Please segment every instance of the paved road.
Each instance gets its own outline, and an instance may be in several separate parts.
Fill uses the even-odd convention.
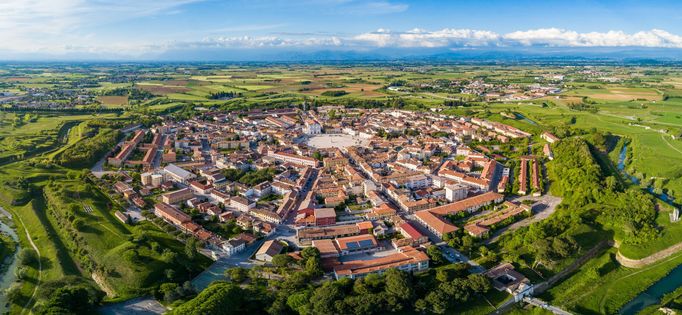
[[[418,227],[423,234],[427,235],[433,244],[438,246],[444,254],[445,258],[452,263],[468,263],[471,267],[470,271],[474,273],[483,273],[486,269],[478,264],[478,263],[470,259],[465,255],[455,249],[451,247],[439,237],[432,232],[425,228],[420,224],[416,220],[414,214],[409,214],[404,217],[414,225],[412,226]]]
[[[99,309],[99,314],[106,315],[126,315],[130,314],[137,315],[141,315],[162,314],[167,311],[164,306],[151,297],[142,297],[118,303],[108,305]]]
[[[527,218],[495,231],[491,237],[483,242],[485,245],[496,242],[499,238],[499,237],[507,232],[516,230],[517,229],[545,219],[555,212],[558,205],[562,200],[561,198],[546,194],[538,197],[528,196],[524,196],[511,200],[517,202],[521,202],[525,200],[535,200],[537,201],[532,207],[533,216]]]
[[[295,230],[289,228],[281,225],[274,233],[267,237],[257,241],[245,248],[245,250],[234,255],[221,257],[208,268],[192,280],[193,286],[198,290],[202,290],[208,286],[213,281],[225,279],[224,275],[224,271],[230,268],[237,266],[246,268],[250,268],[255,265],[255,262],[249,259],[260,247],[266,240],[277,239],[282,239],[290,241],[295,237]]]

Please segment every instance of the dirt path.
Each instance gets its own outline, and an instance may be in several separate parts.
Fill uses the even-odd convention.
[[[666,138],[665,135],[661,135],[661,137],[666,144],[671,148],[676,151],[682,154],[682,150],[680,150],[672,145]]]

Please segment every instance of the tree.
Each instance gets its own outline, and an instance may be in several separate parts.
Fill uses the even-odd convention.
[[[164,301],[169,302],[169,303],[174,301],[180,297],[178,293],[178,291],[179,287],[177,283],[164,283],[160,285],[159,290],[160,295],[163,297]]]
[[[229,269],[225,270],[224,274],[234,283],[242,283],[246,280],[248,276],[248,270],[242,267],[234,267]]]
[[[197,240],[193,237],[189,237],[186,242],[185,245],[185,253],[189,260],[194,260],[196,256],[197,246]]]
[[[472,274],[467,277],[469,288],[475,293],[479,294],[483,294],[489,291],[492,287],[491,283],[489,278],[483,275],[479,274]]]
[[[290,264],[294,262],[294,260],[291,256],[284,254],[277,254],[272,258],[272,262],[274,266],[279,267],[286,267],[290,265]]]
[[[385,274],[385,290],[387,294],[396,298],[401,301],[410,301],[414,298],[415,294],[414,290],[412,285],[410,276],[406,272],[396,269],[388,269]]]
[[[323,272],[319,258],[310,258],[306,263],[305,271],[309,273],[311,277],[317,277],[322,276]]]
[[[68,286],[66,287],[59,288],[52,293],[51,296],[45,305],[36,313],[41,314],[90,314],[94,311],[94,307],[101,301],[101,295],[92,294],[85,287],[79,286]]]
[[[613,191],[617,188],[618,182],[615,176],[609,176],[605,178],[605,184],[607,189],[611,191]]]
[[[445,263],[445,259],[439,247],[435,245],[430,245],[427,250],[427,254],[435,266],[436,265],[440,265]]]
[[[338,313],[335,307],[335,302],[343,299],[343,293],[338,282],[325,282],[322,286],[316,289],[313,293],[311,297],[312,313],[317,314],[334,314]]]
[[[306,315],[310,313],[309,307],[309,303],[311,295],[311,291],[307,290],[306,291],[300,292],[295,293],[289,296],[286,303],[291,309],[297,312],[301,315]]]
[[[19,261],[20,264],[25,266],[28,265],[33,265],[37,263],[39,258],[38,257],[37,253],[32,249],[25,248],[20,251],[18,255]]]

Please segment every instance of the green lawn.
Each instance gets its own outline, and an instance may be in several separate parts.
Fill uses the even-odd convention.
[[[640,259],[679,243],[682,242],[682,226],[681,222],[671,223],[669,219],[669,215],[672,211],[671,207],[659,201],[659,208],[662,210],[657,214],[656,223],[661,229],[659,237],[646,243],[636,245],[626,244],[621,244],[619,249],[623,256],[633,259]]]
[[[682,253],[679,253],[664,260],[641,269],[631,269],[620,266],[615,260],[615,248],[585,264],[579,271],[541,296],[551,303],[580,314],[609,314],[616,313],[622,306],[659,279],[663,277],[674,268],[682,263]]]

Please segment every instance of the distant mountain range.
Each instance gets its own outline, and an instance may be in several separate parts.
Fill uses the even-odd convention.
[[[608,47],[517,47],[469,47],[447,48],[385,48],[353,50],[346,48],[325,49],[301,48],[237,49],[222,48],[182,49],[169,50],[156,53],[148,53],[135,57],[131,57],[114,53],[99,53],[76,52],[64,55],[50,55],[38,53],[30,54],[4,54],[0,51],[0,60],[27,62],[35,61],[42,62],[53,62],[57,61],[70,62],[78,61],[97,62],[235,62],[277,63],[414,63],[497,64],[507,64],[511,63],[524,64],[543,63],[548,64],[667,64],[682,65],[682,49],[676,48]]]
[[[646,64],[667,63],[682,63],[682,49],[647,48],[635,47],[591,48],[557,47],[494,47],[477,48],[435,49],[392,49],[386,48],[360,51],[356,50],[321,50],[309,51],[287,50],[248,50],[244,49],[228,50],[224,49],[190,50],[173,50],[162,53],[150,59],[162,61],[224,61],[285,62],[384,62],[391,61],[455,63],[502,63],[517,62],[521,63],[548,62],[564,63],[568,61],[582,61],[586,63],[642,63]]]

